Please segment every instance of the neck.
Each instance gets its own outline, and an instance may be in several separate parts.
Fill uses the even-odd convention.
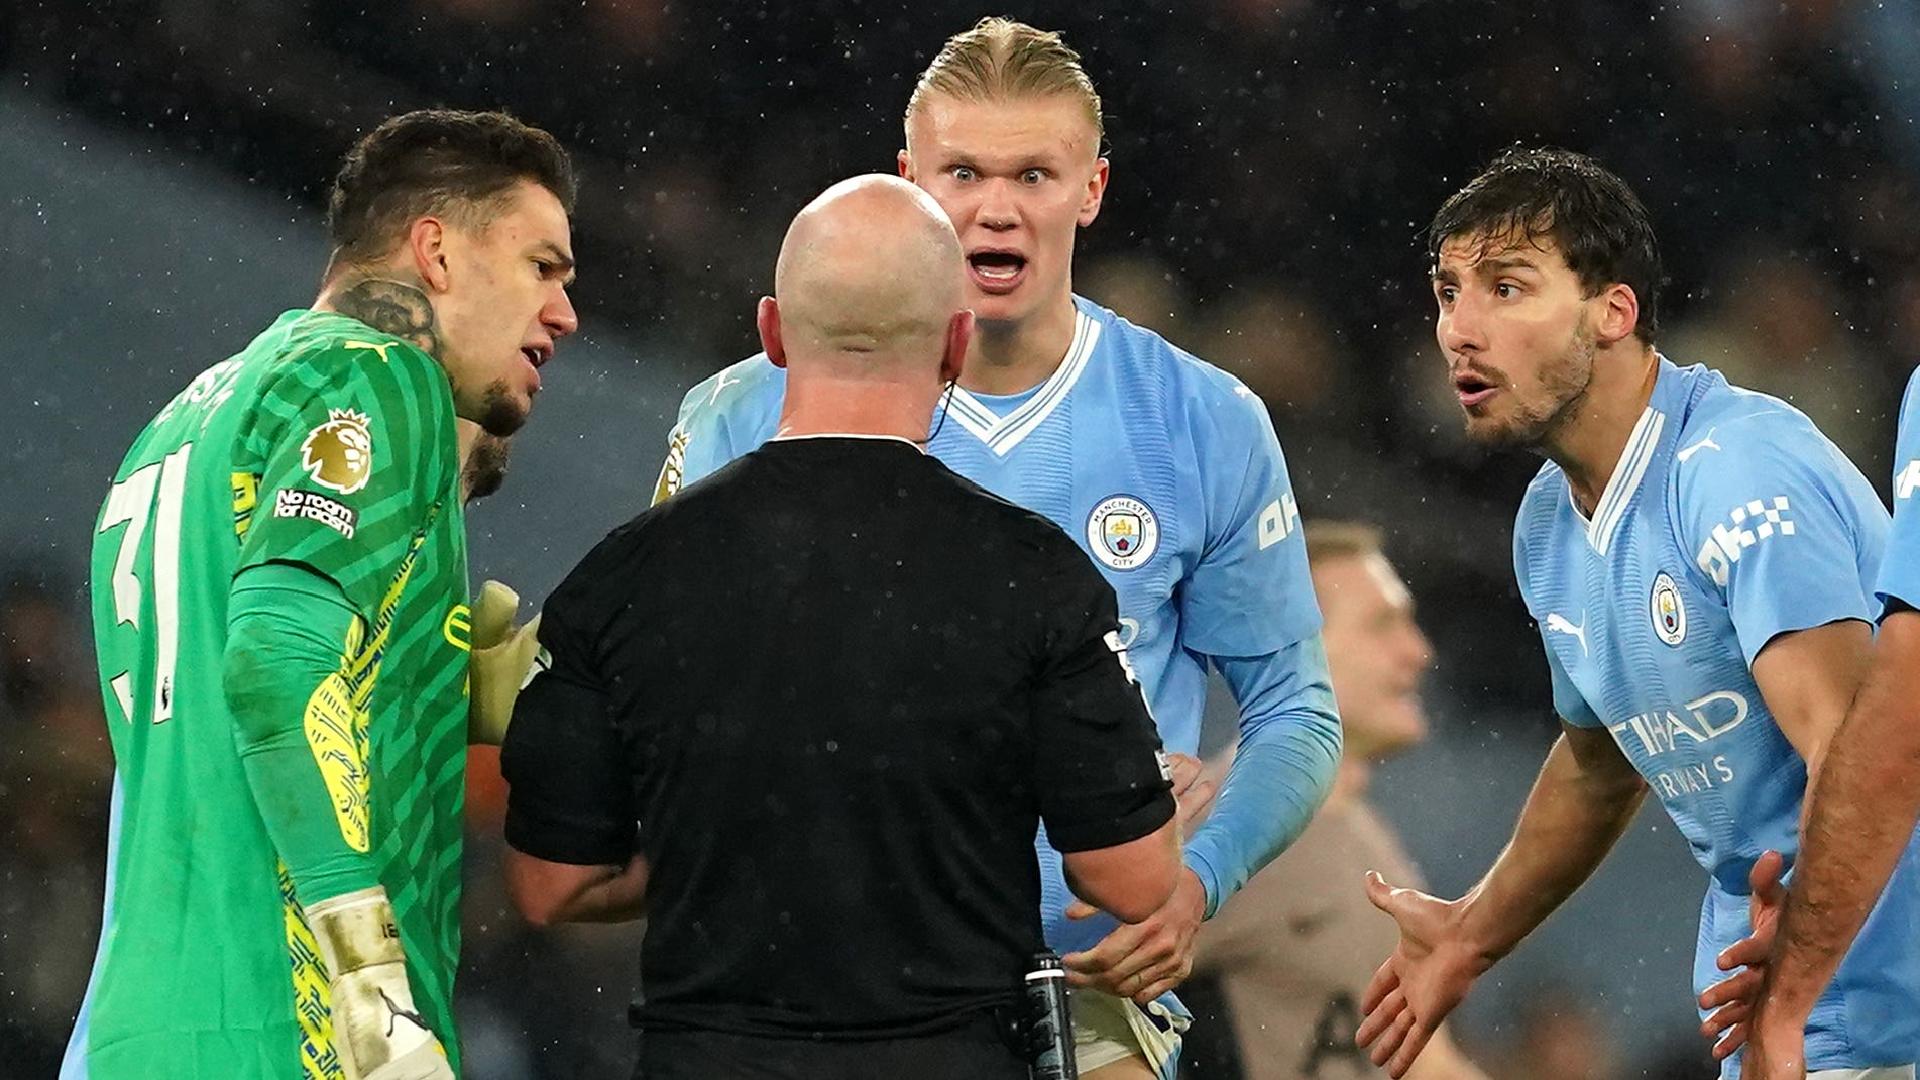
[[[1593,378],[1580,398],[1570,404],[1567,415],[1543,444],[1546,455],[1560,466],[1567,477],[1575,503],[1590,516],[1610,480],[1633,429],[1650,401],[1659,370],[1653,349],[1629,338],[1624,347],[1639,350],[1633,357],[1610,358],[1601,350],[1594,359]]]
[[[777,436],[848,434],[894,436],[918,443],[927,439],[936,395],[929,395],[921,385],[906,386],[891,380],[856,379],[831,376],[816,372],[801,374],[790,370]]]
[[[1374,766],[1371,759],[1359,754],[1348,753],[1342,756],[1328,801],[1364,798],[1369,787]]]
[[[329,311],[355,318],[376,330],[407,341],[437,359],[441,356],[441,335],[435,312],[424,283],[418,276],[389,267],[348,268],[326,282],[313,306],[316,310]]]
[[[1028,318],[1015,322],[981,321],[970,345],[961,385],[970,391],[995,395],[1018,393],[1043,382],[1059,366],[1072,342],[1076,323],[1076,310],[1070,294],[1065,294]]]

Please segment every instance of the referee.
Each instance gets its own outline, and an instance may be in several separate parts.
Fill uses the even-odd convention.
[[[1043,819],[1078,895],[1128,921],[1146,918],[1170,895],[1179,863],[1157,733],[1120,652],[1115,594],[1087,558],[1054,524],[988,494],[921,451],[935,406],[965,360],[974,320],[961,306],[963,263],[957,238],[937,204],[905,181],[872,175],[833,186],[796,217],[780,251],[774,298],[761,300],[757,324],[768,355],[790,372],[779,438],[614,531],[549,598],[539,634],[548,664],[522,694],[506,741],[508,878],[516,903],[533,923],[649,917],[640,956],[646,998],[630,1011],[641,1032],[640,1075],[652,1080],[796,1077],[1023,1078],[1027,1068],[1004,1034],[1041,933],[1034,833]]]

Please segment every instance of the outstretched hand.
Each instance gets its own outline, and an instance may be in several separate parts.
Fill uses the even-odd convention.
[[[1368,872],[1365,887],[1369,901],[1396,921],[1400,935],[1399,944],[1373,975],[1360,1004],[1364,1018],[1356,1034],[1356,1044],[1369,1051],[1370,1060],[1397,1079],[1404,1076],[1449,1013],[1458,1005],[1490,963],[1466,942],[1459,929],[1460,903],[1446,901],[1417,890],[1391,887],[1378,873]]]

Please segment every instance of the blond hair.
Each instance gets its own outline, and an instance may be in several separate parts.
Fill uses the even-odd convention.
[[[1331,520],[1306,523],[1305,539],[1310,565],[1317,567],[1339,558],[1364,558],[1370,555],[1384,554],[1383,534],[1377,527],[1359,522]]]
[[[1079,53],[1064,43],[1058,32],[1042,31],[1030,25],[1005,17],[986,17],[970,29],[951,37],[918,79],[905,112],[909,121],[922,107],[927,97],[936,93],[967,101],[993,101],[1064,94],[1079,98],[1096,133],[1096,141],[1104,140],[1104,119],[1101,100],[1082,65]]]

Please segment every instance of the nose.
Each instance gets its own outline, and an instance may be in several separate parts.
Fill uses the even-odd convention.
[[[556,298],[548,303],[540,312],[540,320],[545,329],[556,339],[573,334],[578,330],[578,317],[567,291],[563,288],[558,291]]]
[[[1418,668],[1423,671],[1432,667],[1435,655],[1431,642],[1416,624],[1408,627],[1410,654],[1415,658]]]
[[[1013,196],[1012,185],[1005,179],[986,180],[975,219],[978,224],[990,230],[1005,231],[1013,229],[1020,222],[1017,202]]]
[[[1438,318],[1437,333],[1441,347],[1449,355],[1472,355],[1485,350],[1484,332],[1480,314],[1465,293],[1455,299],[1450,308],[1443,309]]]

